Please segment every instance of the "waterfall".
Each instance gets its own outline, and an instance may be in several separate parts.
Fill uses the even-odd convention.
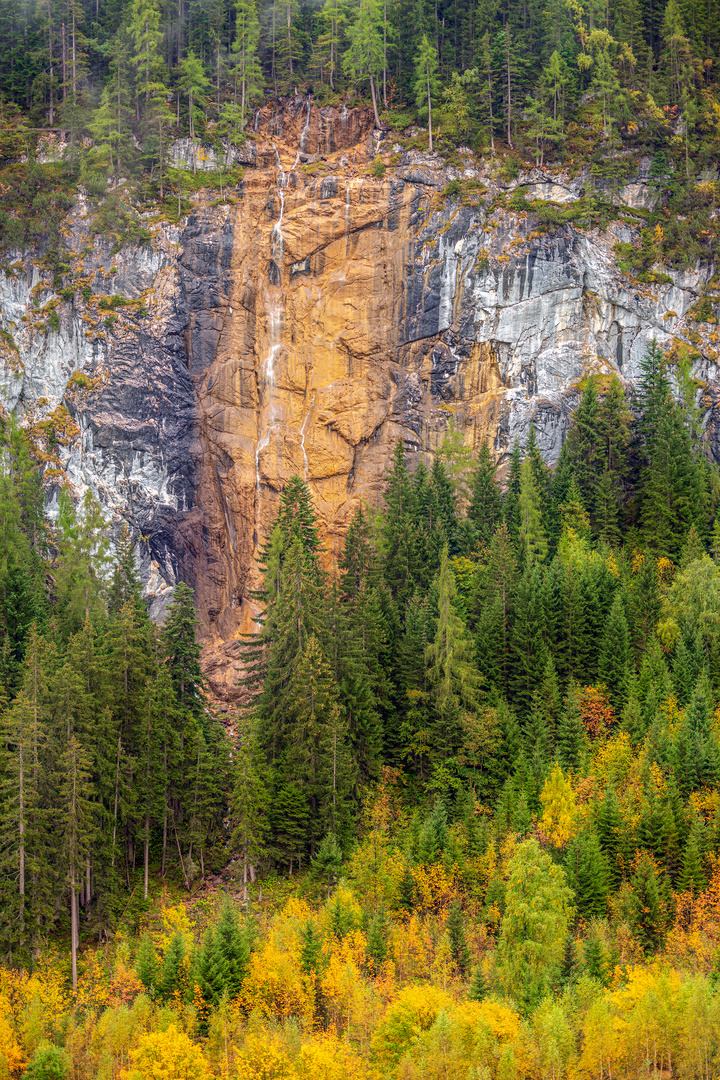
[[[308,94],[307,103],[307,113],[305,123],[301,133],[299,146],[300,148],[300,153],[305,153],[305,149],[308,135],[311,116],[311,110],[312,96]]]
[[[351,200],[350,182],[346,180],[345,222],[346,254],[348,253],[350,240],[350,222]]]
[[[453,313],[453,303],[455,292],[455,264],[453,246],[446,238],[441,237],[439,242],[440,246],[440,255],[443,261],[441,272],[439,307],[438,333],[444,331],[452,325]]]
[[[304,466],[304,478],[307,483],[308,480],[308,460],[306,451],[305,442],[307,428],[315,402],[315,395],[313,392],[311,402],[301,427],[301,444]]]
[[[262,363],[259,396],[258,430],[255,454],[256,497],[255,510],[255,531],[257,540],[262,484],[260,469],[260,455],[268,445],[273,431],[277,429],[282,419],[276,393],[276,360],[282,345],[282,320],[283,310],[281,289],[283,262],[283,241],[282,226],[284,213],[287,176],[282,167],[277,148],[274,146],[279,176],[277,182],[280,204],[280,213],[271,230],[271,260],[267,301],[269,341],[267,355]]]

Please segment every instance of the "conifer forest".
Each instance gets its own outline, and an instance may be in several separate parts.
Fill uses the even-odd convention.
[[[692,399],[679,393],[661,350],[649,347],[638,392],[629,397],[618,379],[588,379],[554,472],[544,464],[534,436],[514,452],[502,487],[487,446],[474,456],[451,434],[431,464],[409,471],[401,442],[387,463],[384,507],[357,511],[335,573],[323,569],[315,508],[302,478],[289,480],[263,553],[262,626],[246,643],[249,702],[228,734],[206,696],[196,640],[192,589],[180,584],[160,630],[147,617],[127,531],[110,554],[98,505],[89,493],[79,507],[63,495],[54,522],[46,517],[40,462],[27,435],[8,419],[2,430],[2,941],[0,1067],[5,1077],[406,1077],[715,1076],[720,1048],[720,795],[720,486],[698,438]]]
[[[720,4],[702,0],[0,0],[0,1080],[716,1080],[720,1075],[720,470],[720,382]],[[605,349],[570,371],[572,316],[563,308],[545,372],[506,359],[525,331],[485,334],[488,314],[531,302],[532,274],[554,277],[579,264],[582,317]],[[382,263],[372,288],[404,299],[381,317],[414,328],[380,355],[363,278],[352,315],[317,317],[308,355],[336,325],[357,370],[315,385],[292,350],[312,320],[287,298],[353,289],[353,274]],[[222,701],[202,648],[219,607],[198,566],[221,592],[244,557],[242,584],[225,605],[253,616],[227,624],[239,673]],[[179,459],[237,405],[220,452],[165,465],[171,425]],[[203,364],[227,330],[239,360],[232,390]],[[402,387],[402,404],[357,435],[352,424]],[[478,362],[486,379],[470,406],[452,380]],[[243,499],[226,496],[243,444]],[[127,471],[106,464],[130,429]],[[128,389],[122,407],[109,397],[114,363]],[[613,283],[611,316],[591,274]],[[512,293],[510,258],[524,263],[519,294]],[[147,358],[140,392],[128,358]],[[351,374],[379,391],[352,397]],[[417,364],[416,394],[400,378]]]

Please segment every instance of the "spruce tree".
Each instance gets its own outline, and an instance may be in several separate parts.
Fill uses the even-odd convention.
[[[678,888],[682,891],[691,891],[698,895],[704,890],[707,884],[707,879],[703,866],[703,828],[700,820],[696,815],[693,819],[682,859],[682,865],[678,881]]]
[[[630,639],[622,593],[618,591],[615,595],[609,615],[605,624],[598,662],[598,676],[607,687],[611,702],[616,709],[622,706],[626,697],[626,680],[630,658]]]
[[[196,640],[196,621],[193,590],[183,582],[178,582],[161,633],[163,650],[173,685],[175,689],[180,707],[198,716],[202,713],[204,701],[204,679],[200,663],[200,649]]]
[[[437,717],[431,753],[436,760],[446,761],[455,755],[461,744],[467,715],[476,714],[480,706],[479,697],[481,682],[475,663],[473,642],[455,609],[456,589],[446,546],[442,551],[439,582],[439,610],[435,637],[426,650],[429,680]]]
[[[448,916],[446,927],[450,942],[451,954],[459,972],[464,976],[469,968],[471,957],[466,938],[462,910],[457,899],[451,906]]]
[[[557,737],[557,747],[560,760],[565,768],[577,768],[586,742],[586,735],[582,718],[578,686],[572,679],[565,700],[565,707],[560,720]]]
[[[609,886],[605,858],[596,834],[592,831],[580,835],[571,842],[566,859],[566,867],[568,882],[575,892],[575,903],[578,915],[587,920],[605,915]]]
[[[518,500],[519,522],[519,540],[526,564],[530,566],[536,562],[544,562],[548,552],[548,543],[546,531],[543,524],[543,506],[540,492],[534,477],[531,458],[527,456],[523,461],[520,471],[520,491]]]
[[[481,447],[471,477],[471,501],[467,511],[468,517],[473,523],[481,543],[488,548],[495,531],[502,521],[502,497],[496,481],[497,464],[493,462],[488,444],[484,442]]]

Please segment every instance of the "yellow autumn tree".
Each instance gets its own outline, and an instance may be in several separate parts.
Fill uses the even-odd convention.
[[[383,1020],[377,1028],[372,1046],[378,1064],[388,1072],[398,1064],[406,1051],[419,1032],[429,1029],[433,1024],[442,1010],[450,1010],[454,1004],[451,995],[436,987],[426,984],[408,986],[401,990],[396,999],[390,1006]]]
[[[236,1076],[255,1080],[290,1080],[296,1075],[291,1062],[276,1032],[266,1029],[254,1029],[247,1034],[243,1051],[238,1055]]]
[[[7,1018],[10,1013],[10,1005],[8,1001],[0,998],[0,1080],[12,1080],[19,1075],[24,1062],[24,1056],[13,1030]]]
[[[140,1038],[138,1047],[130,1051],[131,1068],[120,1072],[121,1080],[213,1080],[213,1075],[208,1062],[201,1048],[197,1045],[182,1031],[178,1031],[175,1025],[170,1025],[167,1030],[146,1033]]]
[[[543,787],[540,798],[543,809],[540,827],[555,848],[564,848],[577,830],[575,796],[572,785],[556,762]]]
[[[366,1066],[344,1041],[331,1034],[317,1035],[312,1041],[302,1045],[296,1067],[298,1077],[306,1080],[363,1080],[371,1075]]]

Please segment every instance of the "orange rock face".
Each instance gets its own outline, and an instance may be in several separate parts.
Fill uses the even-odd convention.
[[[277,510],[279,493],[292,474],[300,474],[310,486],[325,542],[325,559],[330,568],[338,557],[346,528],[359,503],[379,504],[389,455],[399,437],[412,449],[432,449],[444,438],[452,408],[436,411],[431,400],[432,352],[440,334],[408,343],[406,278],[419,210],[426,209],[435,190],[389,176],[377,180],[356,162],[369,156],[366,146],[357,147],[355,167],[341,150],[320,174],[297,166],[297,153],[275,138],[272,162],[246,172],[241,200],[231,209],[232,251],[225,292],[215,311],[215,333],[219,333],[213,359],[196,375],[201,463],[197,500],[206,541],[217,554],[212,571],[195,573],[200,617],[215,645],[208,650],[208,666],[221,678],[220,644],[251,628],[248,590],[258,582],[256,557]],[[492,347],[478,344],[464,366],[463,423],[473,441],[492,425],[501,378]],[[267,146],[258,147],[258,160],[270,158]],[[238,650],[226,645],[221,652],[228,656]],[[415,414],[411,428],[406,422],[408,410]]]

